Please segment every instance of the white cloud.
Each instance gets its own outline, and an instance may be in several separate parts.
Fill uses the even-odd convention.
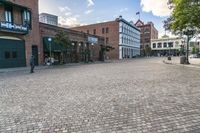
[[[84,12],[86,13],[84,14],[89,14],[93,12],[93,10],[88,10]]]
[[[69,16],[73,14],[71,12],[67,12],[66,11],[65,16]]]
[[[87,0],[88,4],[88,7],[93,6],[94,6],[94,1],[92,0]]]
[[[168,0],[141,0],[141,2],[142,10],[146,12],[152,12],[153,14],[153,15],[162,17],[169,16],[171,12],[170,9],[169,9],[167,4]]]
[[[77,20],[79,19],[75,16],[71,16],[73,17],[59,17],[59,24],[62,26],[69,27],[73,27],[83,25]]]
[[[124,8],[119,10],[121,11],[119,12],[124,12],[128,11],[128,8]]]
[[[61,12],[70,11],[72,10],[68,7],[66,6],[64,7],[58,7],[60,11]]]

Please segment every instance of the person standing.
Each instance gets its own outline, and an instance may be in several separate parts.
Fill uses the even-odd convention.
[[[31,68],[30,73],[34,73],[35,62],[34,61],[34,56],[32,55],[30,59],[30,64]]]

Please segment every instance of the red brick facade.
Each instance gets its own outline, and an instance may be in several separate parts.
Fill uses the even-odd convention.
[[[38,48],[38,60],[40,65],[43,61],[43,50],[40,44],[39,27],[39,23],[38,6],[38,0],[6,0],[9,2],[13,9],[13,22],[16,24],[22,24],[22,16],[21,9],[24,8],[29,8],[27,9],[31,11],[31,21],[32,29],[30,29],[28,34],[24,35],[19,34],[15,33],[7,32],[0,32],[0,36],[16,37],[25,41],[26,57],[26,64],[29,65],[29,60],[32,53],[32,46],[37,46]],[[5,7],[1,5],[0,6],[0,17],[0,21],[5,21],[4,10]]]
[[[151,45],[151,39],[158,39],[158,32],[156,28],[155,28],[153,23],[151,22],[147,22],[149,23],[145,24],[140,20],[138,20],[135,25],[139,28],[140,28],[141,32],[141,53],[145,54],[143,52],[145,48],[146,47],[150,47]]]
[[[39,24],[40,30],[40,43],[42,48],[43,46],[43,38],[46,37],[53,37],[60,32],[65,32],[67,36],[68,36],[70,41],[75,44],[75,46],[77,53],[79,59],[77,60],[81,61],[81,49],[84,50],[88,49],[87,48],[93,53],[92,55],[93,57],[91,58],[95,61],[99,60],[100,56],[99,58],[100,46],[103,45],[104,45],[104,39],[105,38],[94,35],[92,35],[81,32],[60,27],[47,24],[41,23]],[[93,37],[98,38],[98,43],[93,45],[93,47],[88,41],[88,37]]]
[[[71,28],[74,30],[75,30],[96,35],[104,37],[105,43],[105,45],[108,45],[114,47],[115,49],[111,51],[108,54],[107,52],[107,57],[110,59],[119,59],[119,22],[117,21],[111,21],[109,22],[101,23],[84,26]]]

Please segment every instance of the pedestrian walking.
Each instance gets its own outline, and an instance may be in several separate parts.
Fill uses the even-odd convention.
[[[30,59],[30,64],[31,68],[30,73],[34,73],[35,62],[34,61],[34,56],[32,55]]]

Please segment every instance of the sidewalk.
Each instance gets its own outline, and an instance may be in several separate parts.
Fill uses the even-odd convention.
[[[171,61],[167,60],[167,57],[163,59],[163,62],[167,64],[177,65],[182,66],[194,68],[200,68],[200,58],[189,58],[190,65],[189,63],[189,65],[185,64],[180,64],[180,57],[172,57],[172,60]]]
[[[6,73],[11,72],[24,71],[30,71],[30,67],[20,67],[18,68],[6,68],[0,69],[0,73]],[[37,66],[36,65],[35,70],[38,70],[50,68],[50,66]]]
[[[67,67],[76,66],[87,65],[94,64],[109,63],[114,62],[110,60],[106,60],[105,62],[98,61],[94,62],[84,63],[85,62],[75,63],[69,63],[61,65],[44,66],[36,66],[35,69],[36,70],[50,69],[59,68]],[[4,68],[0,69],[0,73],[16,72],[19,71],[30,71],[30,67],[29,66],[27,67],[11,68]]]

